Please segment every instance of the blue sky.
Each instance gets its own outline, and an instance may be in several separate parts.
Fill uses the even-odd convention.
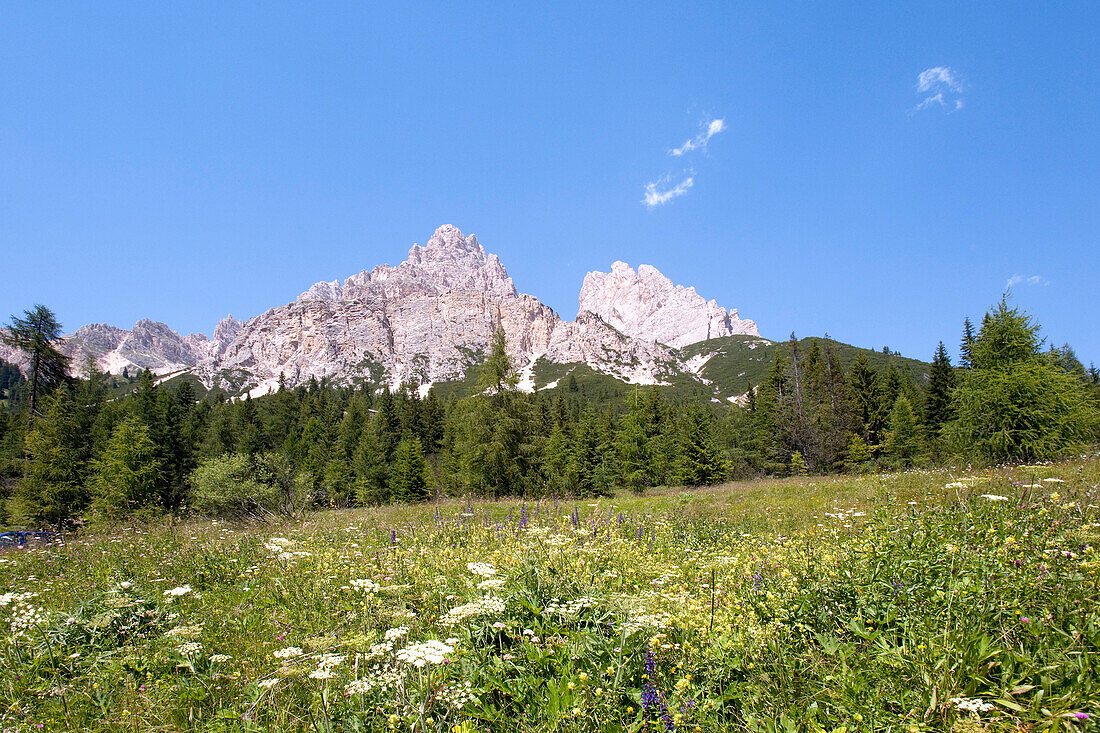
[[[519,287],[572,318],[584,273],[621,261],[653,264],[674,280],[758,321],[763,336],[821,335],[928,359],[940,338],[955,348],[965,315],[977,321],[1015,277],[1014,302],[1034,314],[1051,341],[1071,343],[1085,362],[1100,361],[1095,315],[1100,279],[1100,7],[1093,3],[766,3],[512,3],[499,5],[323,3],[9,3],[0,30],[0,252],[6,267],[0,317],[45,302],[69,330],[91,321],[128,327],[141,316],[163,321],[181,332],[210,331],[223,314],[249,317],[292,299],[316,280],[340,278],[384,262],[395,264],[442,223],[453,223],[499,255]]]

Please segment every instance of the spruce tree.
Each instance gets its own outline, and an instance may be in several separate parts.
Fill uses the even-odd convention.
[[[395,500],[407,502],[419,502],[430,498],[430,475],[419,438],[414,436],[410,436],[401,440],[396,448],[391,480],[391,488]]]
[[[1080,378],[1065,371],[1040,350],[1039,328],[1028,315],[1010,306],[1003,297],[997,307],[986,314],[971,352],[972,368],[966,371],[954,393],[955,417],[945,428],[945,433],[959,452],[991,462],[1049,459],[1065,453],[1076,452],[1097,439],[1099,425],[1096,398]]]
[[[76,402],[68,386],[62,386],[46,401],[43,413],[26,436],[27,472],[17,491],[21,512],[31,521],[52,525],[62,525],[79,516],[89,503],[90,493],[87,488],[87,477],[90,459],[88,435],[90,428],[83,406]]]
[[[879,425],[878,414],[877,374],[863,352],[859,352],[854,360],[848,372],[848,380],[857,432],[865,442],[872,445],[877,444],[879,438],[878,429]]]
[[[706,486],[720,483],[729,477],[729,467],[716,442],[710,417],[702,406],[697,402],[692,402],[685,409],[681,419],[679,478],[682,484],[690,486]]]
[[[968,317],[964,319],[963,333],[960,343],[960,367],[964,369],[970,369],[972,365],[971,358],[971,352],[975,339],[975,335],[974,328]]]
[[[884,446],[886,453],[894,466],[902,468],[912,465],[919,458],[921,444],[918,420],[911,403],[905,395],[901,394],[897,398],[889,416],[888,429]]]
[[[924,406],[924,425],[930,443],[936,443],[941,429],[951,418],[951,392],[954,386],[955,373],[942,340],[936,350],[930,371]]]
[[[116,426],[102,454],[92,462],[92,472],[91,485],[96,507],[111,518],[123,518],[141,510],[149,510],[161,505],[160,486],[161,464],[146,425],[133,416],[126,418]]]

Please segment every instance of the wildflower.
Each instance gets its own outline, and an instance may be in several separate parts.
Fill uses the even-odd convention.
[[[472,562],[467,564],[467,569],[474,574],[484,577],[489,577],[497,574],[497,571],[495,567],[489,564],[480,562]]]
[[[349,584],[352,589],[368,594],[376,593],[380,588],[379,584],[369,579],[352,579]]]
[[[190,585],[184,585],[164,591],[163,596],[180,597],[192,592]]]
[[[273,652],[273,656],[278,659],[285,659],[300,656],[304,653],[300,647],[287,647]]]
[[[988,494],[984,494],[980,496],[991,501],[1007,501],[1008,497],[1002,495]]]
[[[210,655],[209,660],[214,663],[222,663],[232,659],[231,655],[221,654]]]
[[[191,641],[193,642],[186,642],[178,646],[177,649],[178,653],[185,656],[191,656],[196,655],[201,652],[203,647],[200,643]]]
[[[397,652],[396,659],[420,668],[428,664],[438,664],[443,662],[448,654],[453,652],[453,647],[437,640],[431,640],[417,644],[410,644]]]

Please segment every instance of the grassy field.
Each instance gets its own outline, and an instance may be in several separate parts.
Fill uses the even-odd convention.
[[[1096,730],[1100,689],[1100,605],[1097,598],[1100,461],[1093,457],[1057,464],[962,472],[932,471],[858,477],[769,480],[690,491],[666,490],[597,501],[461,502],[320,513],[286,525],[241,526],[209,521],[90,529],[62,544],[0,553],[1,730],[623,731]]]

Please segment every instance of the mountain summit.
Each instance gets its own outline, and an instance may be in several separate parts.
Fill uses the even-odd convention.
[[[619,261],[612,264],[611,273],[591,272],[585,277],[579,299],[580,312],[588,311],[597,315],[613,327],[631,337],[657,341],[678,348],[704,340],[733,335],[759,336],[755,322],[741,319],[736,309],[727,311],[713,300],[707,301],[691,287],[675,285],[657,269],[649,265],[640,265],[636,273],[627,263]]]
[[[341,280],[316,283],[294,300],[241,323],[229,315],[216,326],[213,340],[201,335],[181,337],[163,324],[142,319],[131,332],[96,323],[65,338],[64,349],[73,355],[76,369],[91,355],[99,368],[116,373],[127,367],[149,368],[161,375],[189,369],[208,385],[256,395],[272,390],[280,380],[291,386],[313,378],[355,383],[427,385],[460,379],[483,358],[496,328],[503,328],[510,356],[521,372],[521,388],[534,389],[539,365],[582,365],[630,383],[664,383],[681,373],[695,379],[699,356],[687,363],[677,349],[709,339],[737,334],[757,335],[756,324],[699,296],[693,288],[676,285],[649,264],[635,270],[622,262],[613,263],[611,273],[589,272],[580,293],[580,311],[575,321],[565,321],[535,297],[520,293],[499,259],[451,224],[438,228],[424,245],[413,244],[406,260],[397,266],[381,265]],[[20,355],[0,352],[0,357],[19,364]]]

